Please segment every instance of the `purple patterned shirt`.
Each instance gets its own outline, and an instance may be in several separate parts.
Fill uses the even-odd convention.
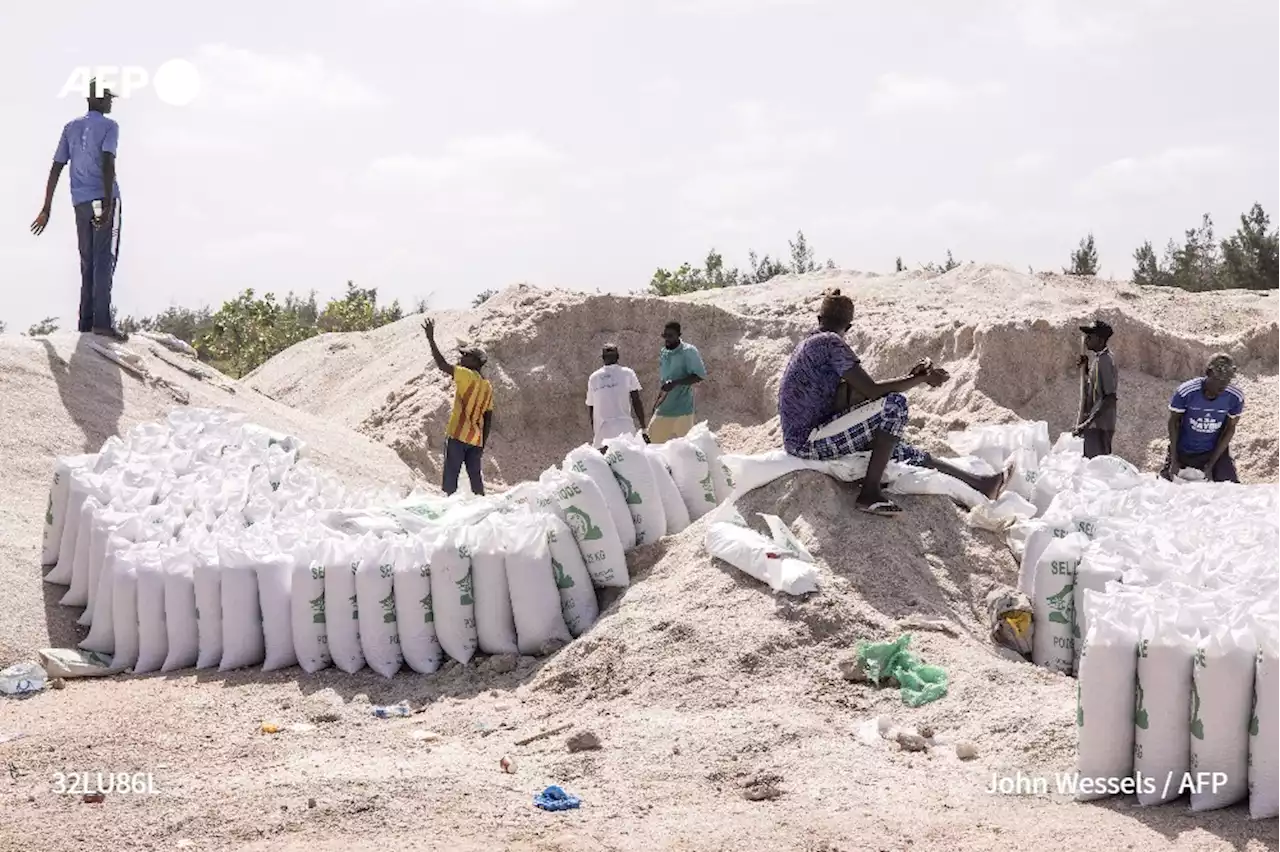
[[[785,449],[792,454],[806,443],[812,430],[830,417],[836,392],[843,375],[860,361],[841,336],[833,332],[815,330],[796,347],[784,371],[779,389],[779,412]]]

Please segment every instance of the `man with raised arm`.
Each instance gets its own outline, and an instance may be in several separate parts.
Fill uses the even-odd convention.
[[[434,338],[435,322],[426,318],[423,327],[436,366],[454,380],[455,392],[452,410],[446,434],[442,487],[446,495],[453,495],[457,489],[460,472],[465,466],[473,494],[481,495],[485,493],[482,475],[482,455],[492,427],[493,393],[491,383],[480,374],[488,358],[482,349],[471,347],[461,349],[458,364],[450,364],[439,349]]]

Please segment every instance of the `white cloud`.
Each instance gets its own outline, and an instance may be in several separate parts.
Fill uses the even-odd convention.
[[[315,54],[283,55],[261,54],[220,43],[201,46],[194,60],[201,76],[201,94],[198,103],[209,103],[243,110],[264,110],[290,104],[301,104],[331,108],[353,108],[375,106],[386,103],[383,96],[348,73],[331,66]]]
[[[1023,153],[1010,160],[997,164],[996,171],[1004,174],[1015,175],[1027,175],[1037,173],[1042,171],[1054,161],[1054,155],[1050,152],[1042,150],[1031,150]]]
[[[505,173],[545,169],[562,162],[563,156],[530,134],[520,132],[500,135],[464,137],[450,141],[441,153],[435,156],[397,155],[379,158],[370,163],[368,174],[375,181],[409,179],[420,185],[434,185],[456,180],[483,179],[500,170]]]
[[[261,146],[246,137],[231,137],[220,130],[213,132],[200,132],[194,129],[171,124],[160,124],[139,135],[138,145],[149,151],[162,154],[171,153],[181,154],[250,156],[261,154]]]
[[[1004,83],[988,81],[967,84],[936,77],[915,77],[898,73],[889,73],[879,77],[870,96],[869,107],[873,113],[884,113],[904,111],[949,111],[958,109],[980,101],[1002,96],[1008,90]]]
[[[927,218],[937,224],[985,224],[995,221],[999,216],[998,210],[987,201],[967,202],[951,199],[934,203],[927,211]]]
[[[221,261],[239,261],[301,249],[305,244],[305,240],[299,234],[279,231],[261,231],[241,237],[223,240],[207,245],[203,251],[205,258]]]
[[[1116,3],[1109,0],[999,0],[989,18],[969,27],[970,32],[996,41],[1007,42],[1015,40],[1031,48],[1042,50],[1079,50],[1090,52],[1129,43],[1141,34],[1149,38],[1153,29],[1188,26],[1192,17],[1166,0],[1130,0],[1124,3]],[[1179,4],[1185,9],[1191,4]]]
[[[1143,194],[1167,190],[1174,183],[1185,182],[1188,178],[1222,171],[1232,166],[1233,156],[1231,149],[1225,146],[1203,146],[1173,147],[1146,158],[1127,157],[1115,160],[1097,169],[1077,185],[1077,191],[1086,195]]]

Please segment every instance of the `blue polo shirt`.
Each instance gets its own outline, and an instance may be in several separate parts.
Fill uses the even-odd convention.
[[[1203,391],[1204,377],[1184,382],[1177,390],[1170,401],[1170,410],[1183,415],[1177,442],[1177,449],[1180,454],[1191,455],[1207,454],[1213,451],[1220,431],[1228,418],[1238,417],[1243,410],[1244,400],[1243,392],[1234,385],[1229,385],[1213,399],[1208,398]]]
[[[675,349],[669,349],[664,345],[660,352],[660,378],[662,383],[679,380],[694,374],[705,379],[706,375],[705,367],[696,347],[682,341]],[[665,417],[679,417],[694,414],[694,395],[692,385],[678,385],[670,390],[661,405],[657,406],[656,414]]]
[[[104,198],[103,178],[101,163],[103,151],[116,155],[119,137],[118,123],[97,111],[90,111],[85,116],[73,120],[64,127],[54,157],[55,162],[65,164],[70,163],[70,186],[73,204],[77,205]],[[113,187],[113,197],[119,197],[119,186],[117,181]]]

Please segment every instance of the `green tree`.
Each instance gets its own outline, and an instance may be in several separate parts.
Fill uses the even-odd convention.
[[[1259,203],[1255,203],[1247,214],[1240,215],[1241,224],[1235,235],[1224,241],[1221,246],[1223,266],[1222,275],[1225,286],[1255,290],[1276,289],[1280,286],[1280,234],[1270,228],[1270,219]]]
[[[276,300],[274,294],[267,293],[259,300],[252,289],[246,289],[235,299],[226,302],[212,318],[211,328],[193,344],[202,358],[234,377],[242,377],[288,347],[317,334],[317,327],[301,325],[297,313],[285,310]]]
[[[831,270],[832,269],[836,269],[837,267],[833,259],[828,258],[825,264],[825,269]]]
[[[1098,256],[1092,231],[1085,237],[1080,240],[1078,248],[1071,253],[1071,267],[1063,269],[1066,274],[1078,276],[1096,276],[1098,272]]]
[[[4,321],[0,321],[0,334],[4,334],[7,328],[7,324]]]
[[[477,308],[486,302],[491,298],[498,293],[497,289],[489,288],[482,291],[475,296],[471,304],[472,308]]]
[[[935,274],[943,274],[952,270],[962,265],[954,259],[951,250],[947,249],[946,258],[942,264],[931,262],[925,264],[922,268],[926,271]]]
[[[1135,267],[1132,273],[1133,284],[1141,286],[1172,286],[1172,281],[1167,270],[1161,263],[1154,250],[1150,241],[1146,241],[1134,253]]]
[[[47,317],[30,327],[26,333],[28,337],[47,336],[56,332],[59,327],[58,322],[56,317]]]
[[[1204,291],[1218,289],[1222,286],[1220,273],[1222,268],[1221,248],[1214,235],[1213,221],[1207,212],[1202,217],[1200,226],[1185,231],[1183,245],[1179,248],[1172,240],[1166,250],[1166,263],[1172,276],[1174,286],[1191,291]]]
[[[750,268],[744,283],[763,283],[777,276],[789,274],[793,269],[779,259],[775,259],[766,254],[761,260],[752,250],[749,254],[749,264]]]
[[[790,271],[796,274],[803,274],[812,272],[817,270],[817,266],[814,260],[814,251],[808,244],[803,231],[797,231],[795,241],[788,241],[791,257],[791,266]]]
[[[315,320],[320,330],[326,332],[350,332],[371,330],[403,318],[404,314],[397,299],[386,309],[378,309],[376,288],[364,289],[356,287],[353,282],[348,281],[346,293],[342,297],[331,300]]]

